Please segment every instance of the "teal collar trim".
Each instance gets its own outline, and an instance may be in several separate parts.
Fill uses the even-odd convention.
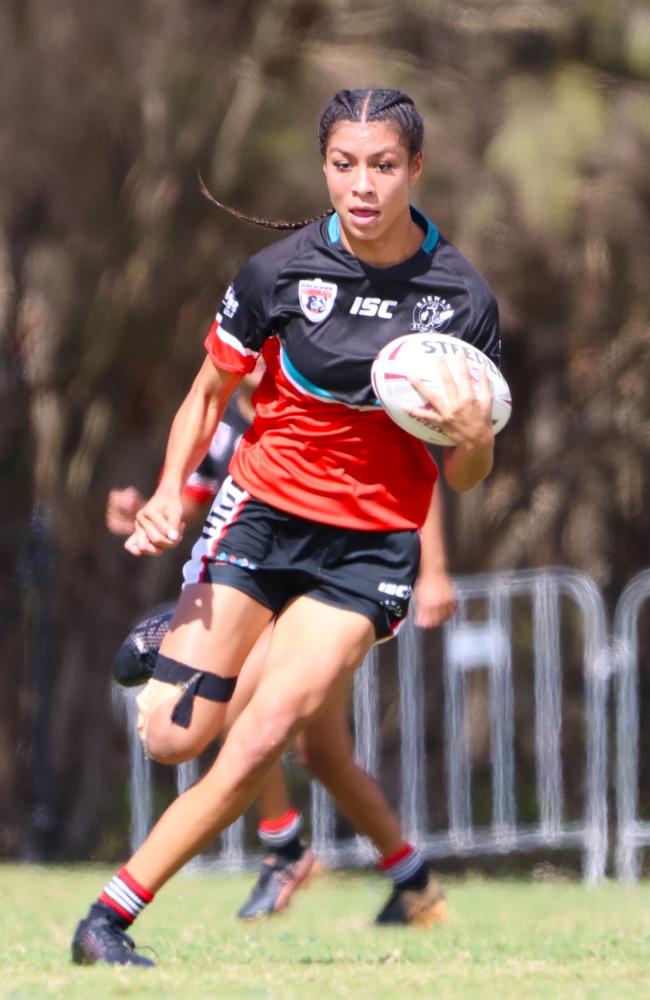
[[[434,251],[440,240],[440,232],[427,216],[415,207],[411,205],[411,214],[414,219],[421,227],[426,232],[422,243],[421,248],[425,253],[430,254]],[[340,222],[337,212],[330,216],[327,228],[328,240],[333,244],[337,243],[340,239]]]
[[[425,252],[430,254],[434,251],[440,240],[440,232],[427,216],[415,207],[411,206],[411,212],[412,216],[425,230],[425,237],[420,248]]]
[[[331,243],[333,244],[339,241],[340,237],[340,225],[339,218],[337,213],[333,213],[330,217],[328,224],[328,237]]]

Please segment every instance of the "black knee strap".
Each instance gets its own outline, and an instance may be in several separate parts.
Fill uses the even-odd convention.
[[[226,703],[232,698],[238,678],[225,678],[209,672],[194,669],[164,655],[158,654],[153,674],[154,679],[175,685],[184,692],[176,705],[171,716],[172,722],[184,728],[189,728],[192,717],[193,701],[196,696],[215,702]]]

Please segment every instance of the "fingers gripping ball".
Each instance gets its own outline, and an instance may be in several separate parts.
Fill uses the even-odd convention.
[[[467,363],[473,386],[479,386],[482,368],[486,371],[492,394],[492,430],[496,434],[507,424],[511,413],[511,396],[508,384],[495,364],[476,347],[450,335],[411,333],[397,338],[384,347],[373,362],[371,376],[374,391],[386,412],[399,426],[413,435],[431,443],[448,446],[454,443],[447,435],[406,412],[407,408],[429,408],[429,404],[424,400],[412,385],[410,379],[417,379],[429,387],[433,393],[444,398],[447,394],[439,362],[445,359],[453,376],[455,359],[461,351]]]

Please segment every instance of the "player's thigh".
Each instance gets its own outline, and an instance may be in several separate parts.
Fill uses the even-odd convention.
[[[277,618],[260,680],[248,704],[234,722],[218,757],[203,779],[203,787],[210,796],[222,795],[224,786],[241,788],[248,783],[257,791],[270,765],[279,758],[297,732],[321,711],[332,697],[347,687],[349,679],[375,641],[376,633],[373,623],[365,615],[301,596],[288,605]]]
[[[259,682],[268,651],[274,622],[270,622],[264,629],[246,658],[242,667],[233,696],[227,707],[224,725],[224,732],[228,731],[234,721],[249,702]]]
[[[331,698],[344,697],[349,680],[376,640],[374,624],[364,614],[324,603],[303,595],[287,606],[275,623],[261,679],[251,701],[257,712],[280,713],[290,716],[295,731],[322,711]]]
[[[195,668],[212,672],[225,677],[237,676],[243,662],[261,633],[272,618],[272,612],[246,593],[228,585],[207,583],[197,583],[186,586],[181,592],[169,629],[162,642],[160,652],[166,656],[183,662]]]
[[[168,632],[161,645],[160,654],[190,671],[213,674],[225,679],[236,678],[252,648],[271,619],[272,613],[248,595],[231,587],[214,584],[192,584],[182,591]],[[193,699],[189,726],[180,726],[173,721],[172,715],[183,694],[175,683],[159,679],[155,675],[138,698],[141,713],[138,722],[139,732],[152,756],[159,758],[197,753],[219,734],[223,726],[227,703],[198,696]]]

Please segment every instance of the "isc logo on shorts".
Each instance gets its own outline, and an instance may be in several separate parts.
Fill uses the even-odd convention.
[[[382,593],[404,600],[410,597],[412,590],[411,585],[403,585],[387,582],[381,582],[378,586],[378,590]]]
[[[350,310],[350,314],[387,319],[393,318],[393,313],[391,310],[399,304],[396,300],[382,300],[378,298],[357,296],[354,301]]]

